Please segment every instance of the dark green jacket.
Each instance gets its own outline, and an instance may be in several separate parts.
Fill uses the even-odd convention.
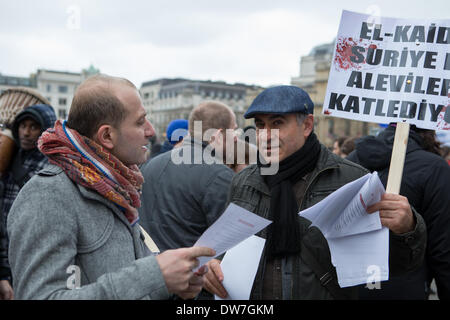
[[[298,220],[302,231],[303,237],[297,240],[302,242],[301,253],[282,259],[282,277],[283,299],[357,299],[357,292],[356,287],[342,288],[337,287],[337,292],[332,295],[328,288],[321,284],[320,278],[323,270],[313,270],[311,260],[304,252],[309,252],[315,259],[332,277],[333,286],[338,286],[335,268],[331,265],[331,258],[327,241],[317,227],[310,227],[310,221],[300,216]],[[342,186],[368,173],[368,171],[360,166],[351,162],[340,158],[331,153],[322,145],[318,163],[310,176],[300,209],[305,209],[317,203]],[[233,178],[228,203],[232,202],[248,210],[265,218],[269,217],[270,199],[270,192],[268,187],[264,182],[257,166],[253,165],[246,168]],[[401,273],[416,268],[423,259],[425,249],[426,231],[424,221],[415,211],[416,226],[415,230],[407,234],[397,235],[390,233],[390,274]],[[266,261],[264,253],[262,257],[252,290],[251,299],[262,299],[262,282]],[[266,228],[257,235],[266,238]]]

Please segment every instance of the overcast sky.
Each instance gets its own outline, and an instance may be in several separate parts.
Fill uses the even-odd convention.
[[[144,1],[132,0],[91,0],[85,1],[67,0],[0,0],[0,73],[7,75],[27,76],[39,68],[64,71],[78,72],[92,64],[104,73],[125,77],[140,86],[142,82],[162,77],[183,77],[202,80],[222,80],[230,83],[241,82],[266,86],[277,84],[289,84],[291,77],[298,76],[300,57],[309,53],[314,46],[332,41],[337,33],[342,9],[391,17],[410,18],[450,19],[450,0],[393,1],[327,1],[239,0],[148,0]]]

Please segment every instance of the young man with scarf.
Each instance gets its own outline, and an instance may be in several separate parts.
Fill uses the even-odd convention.
[[[244,116],[248,118],[254,118],[257,129],[258,147],[265,163],[249,166],[233,178],[229,196],[229,201],[272,221],[271,225],[257,235],[266,239],[265,247],[251,293],[251,299],[357,299],[357,287],[340,288],[337,281],[336,271],[332,264],[328,244],[318,228],[310,227],[310,222],[297,214],[299,211],[312,206],[342,186],[366,174],[368,171],[329,152],[325,146],[321,145],[314,133],[313,103],[307,93],[298,87],[290,86],[280,86],[267,89],[257,96]],[[403,272],[419,266],[423,258],[426,234],[423,218],[412,211],[405,197],[386,193],[380,202],[367,209],[371,213],[380,211],[381,223],[390,229],[390,274]],[[224,298],[227,294],[221,283],[224,277],[220,267],[220,261],[214,259],[209,262],[209,269],[205,282],[205,289]],[[273,163],[279,163],[278,173],[270,175],[263,175],[264,168]]]
[[[145,161],[146,146],[154,131],[146,116],[138,91],[132,83],[124,79],[98,74],[88,79],[79,86],[75,94],[67,121],[57,121],[54,127],[44,132],[38,142],[38,149],[49,158],[50,165],[44,168],[26,184],[19,194],[11,209],[7,222],[10,245],[9,257],[14,281],[15,296],[19,299],[168,299],[172,293],[184,298],[192,298],[202,290],[204,267],[195,274],[191,271],[198,263],[197,257],[215,254],[210,248],[184,248],[153,255],[144,242],[145,237],[139,226],[137,209],[140,205],[140,191],[143,179],[137,165]]]

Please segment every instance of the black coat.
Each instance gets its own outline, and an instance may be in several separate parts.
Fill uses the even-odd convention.
[[[332,263],[330,250],[326,239],[317,227],[310,227],[311,222],[300,215],[298,221],[302,232],[300,241],[302,246],[300,252],[281,259],[281,270],[283,299],[308,300],[337,299],[358,299],[358,288],[353,286],[343,288],[339,288],[336,270]],[[322,144],[320,155],[315,167],[307,179],[305,191],[296,190],[297,201],[301,202],[299,210],[310,208],[344,185],[367,174],[367,170],[335,155],[330,152]],[[271,193],[260,172],[257,165],[250,165],[236,175],[232,180],[228,202],[234,203],[264,218],[269,219]],[[397,274],[416,269],[423,260],[425,248],[426,233],[424,220],[417,214],[417,223],[415,229],[406,235],[399,235],[389,232],[389,254],[389,269],[391,274]],[[261,300],[264,292],[264,280],[268,259],[263,251],[261,259],[252,289],[251,299]],[[255,235],[266,238],[267,234],[267,228]],[[331,287],[338,287],[333,293],[324,283],[331,283]]]
[[[417,271],[397,277],[390,277],[389,281],[381,283],[381,290],[374,290],[362,289],[360,294],[361,298],[401,299],[426,299],[428,294],[425,283],[435,279],[440,299],[450,299],[450,167],[442,157],[422,149],[422,139],[415,131],[410,130],[402,180],[400,194],[408,198],[409,203],[421,214],[425,221],[428,235],[426,255],[423,266]],[[357,163],[372,171],[377,171],[383,184],[386,186],[395,131],[395,127],[388,127],[376,137],[366,137],[357,142],[356,150],[351,153],[347,159]]]
[[[6,227],[3,222],[3,219],[0,219],[0,280],[6,279],[7,278],[11,276],[11,272],[8,260],[8,240],[7,236]],[[0,181],[0,215],[1,213],[1,205],[3,189],[3,183],[4,182]]]

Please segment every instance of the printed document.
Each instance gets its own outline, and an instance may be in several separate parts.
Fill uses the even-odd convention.
[[[299,213],[303,217],[311,221],[312,225],[319,228],[327,240],[330,248],[332,263],[336,267],[338,282],[341,287],[345,287],[376,281],[374,282],[388,280],[389,230],[382,226],[378,211],[369,215],[365,209],[380,200],[385,190],[376,172],[366,175],[340,188],[315,205]]]
[[[232,203],[231,202],[225,211],[202,235],[193,246],[199,246],[213,248],[216,252],[216,256],[212,257],[199,257],[200,266],[194,270],[196,270],[213,258],[222,254],[249,237],[255,234],[269,225],[272,221],[263,218],[243,208]]]

